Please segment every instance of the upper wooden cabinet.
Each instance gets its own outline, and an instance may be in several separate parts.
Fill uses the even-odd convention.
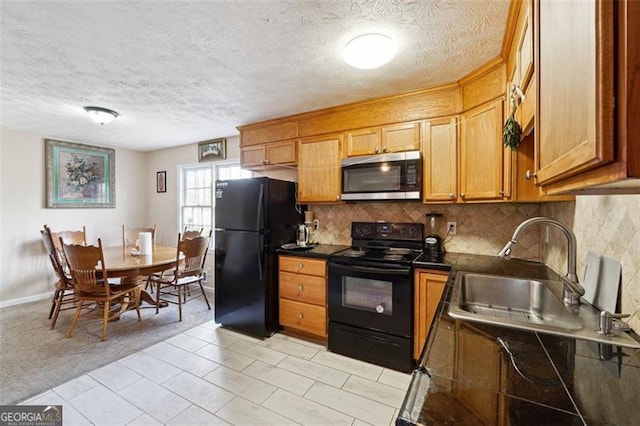
[[[303,139],[298,142],[298,202],[305,203],[335,202],[340,201],[341,187],[341,157],[342,135],[320,137]]]
[[[544,0],[535,3],[536,74],[538,90],[538,103],[536,115],[536,160],[537,172],[536,183],[549,193],[571,192],[579,194],[618,193],[636,193],[640,191],[640,181],[626,179],[640,177],[640,152],[633,140],[640,130],[640,101],[638,95],[638,70],[640,66],[640,48],[637,27],[640,22],[640,3],[632,0],[610,1],[583,0],[561,1]]]
[[[458,198],[459,202],[501,200],[510,197],[510,151],[505,149],[502,144],[503,102],[500,98],[461,114],[460,162],[459,171],[460,180]]]
[[[538,164],[537,183],[544,185],[612,161],[614,157],[613,134],[614,115],[613,110],[614,84],[613,61],[613,1],[569,0],[564,1],[542,0],[536,6],[537,38],[538,42],[537,61],[538,110],[536,116],[536,133],[538,140],[537,160]]]
[[[423,145],[422,149],[423,169],[423,202],[451,202],[457,200],[457,187],[458,165],[457,159],[458,147],[457,127],[458,121],[455,117],[423,121]]]
[[[294,119],[281,119],[255,125],[239,126],[237,127],[240,133],[240,145],[241,147],[279,141],[296,138],[298,135],[298,122]]]
[[[296,165],[296,142],[292,140],[290,141],[278,142],[259,145],[253,145],[246,147],[241,147],[240,152],[240,162],[242,167],[247,168],[260,168],[266,166]]]
[[[379,127],[354,130],[346,133],[347,145],[346,155],[351,156],[372,155],[376,154],[417,150],[420,149],[420,122],[411,122]]]

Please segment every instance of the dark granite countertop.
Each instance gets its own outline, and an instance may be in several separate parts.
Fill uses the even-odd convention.
[[[581,340],[454,319],[447,314],[456,271],[463,271],[544,279],[558,279],[558,275],[543,264],[516,259],[504,260],[497,257],[460,254],[448,254],[444,259],[452,266],[452,273],[443,294],[418,366],[412,375],[412,379],[396,424],[453,425],[501,424],[519,425],[542,424],[598,424],[637,425],[640,410],[640,350],[616,347]],[[425,264],[416,263],[417,267],[429,267]]]
[[[296,256],[300,257],[319,258],[327,259],[331,255],[338,252],[349,248],[351,246],[337,245],[322,244],[318,244],[307,248],[283,249],[277,249],[277,253],[280,254]]]

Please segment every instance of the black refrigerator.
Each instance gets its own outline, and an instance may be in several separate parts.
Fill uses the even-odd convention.
[[[295,241],[296,226],[303,222],[302,206],[296,204],[296,183],[261,177],[257,178],[234,180],[218,180],[215,184],[215,317],[216,322],[243,333],[262,338],[269,336],[277,330],[278,324],[277,258],[275,250],[283,244]]]

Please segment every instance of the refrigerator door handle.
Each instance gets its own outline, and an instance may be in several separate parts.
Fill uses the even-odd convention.
[[[264,222],[262,221],[262,217],[264,213],[263,209],[264,205],[264,184],[261,184],[258,199],[257,213],[256,220],[256,230],[260,231],[264,228],[261,226]]]
[[[264,280],[264,269],[263,265],[264,255],[264,235],[260,233],[258,240],[258,248],[257,252],[258,256],[258,264],[259,276],[261,281]]]

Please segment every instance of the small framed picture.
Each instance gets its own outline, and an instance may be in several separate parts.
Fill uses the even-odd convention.
[[[166,171],[161,171],[157,172],[157,193],[165,193],[166,191]]]
[[[218,139],[214,140],[206,141],[198,143],[198,156],[199,162],[223,160],[226,159],[226,139]]]

